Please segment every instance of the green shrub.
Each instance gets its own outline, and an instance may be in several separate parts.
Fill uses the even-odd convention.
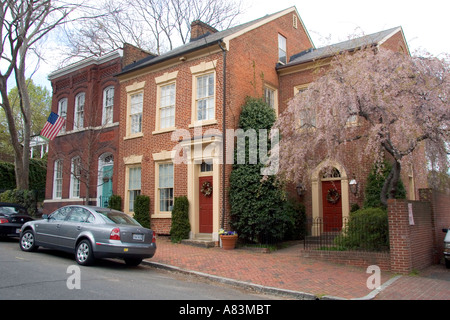
[[[381,208],[365,208],[351,213],[347,224],[343,229],[341,235],[335,238],[335,244],[340,247],[355,249],[361,249],[373,251],[385,250],[385,249],[389,248],[389,241],[388,220],[387,211]]]
[[[304,239],[306,230],[306,212],[304,204],[298,202],[292,199],[290,199],[284,203],[284,209],[286,213],[290,215],[292,223],[292,227],[287,230],[285,235],[284,240],[297,240]]]
[[[278,184],[275,176],[269,176],[262,181],[261,170],[264,166],[258,158],[255,165],[249,161],[250,151],[259,158],[259,150],[249,150],[248,142],[244,150],[236,148],[235,153],[235,162],[230,177],[230,215],[231,219],[230,224],[231,228],[239,234],[240,239],[246,242],[267,243],[272,243],[283,240],[288,231],[293,228],[294,222],[292,212],[286,209],[286,194]],[[253,98],[247,98],[239,119],[239,127],[245,131],[251,129],[259,133],[259,129],[270,129],[276,120],[274,110],[261,99]],[[236,161],[238,152],[245,152],[245,163],[241,164]],[[270,140],[267,148],[270,149]]]
[[[121,196],[117,195],[112,195],[109,200],[108,204],[108,208],[109,208],[120,211],[122,210],[122,200]]]
[[[378,173],[377,168],[375,164],[368,176],[367,180],[367,184],[365,188],[365,192],[364,199],[363,208],[369,208],[380,207],[384,208],[381,202],[380,197],[383,185],[392,167],[391,163],[384,161],[382,170]],[[406,191],[402,181],[400,179],[397,186],[397,190],[395,198],[398,199],[406,199]]]
[[[144,195],[138,195],[135,200],[134,205],[134,219],[138,221],[142,226],[146,228],[150,228],[151,223],[150,222],[150,199],[148,196]]]
[[[8,190],[0,194],[0,202],[6,202],[19,204],[25,207],[30,215],[35,216],[37,213],[37,205],[36,192],[28,190],[21,190],[16,189],[12,190]]]
[[[181,196],[179,197],[175,197],[174,201],[174,205],[172,211],[172,221],[170,233],[171,241],[175,243],[179,242],[183,239],[189,239],[189,233],[191,229],[189,219],[189,202],[187,196]]]

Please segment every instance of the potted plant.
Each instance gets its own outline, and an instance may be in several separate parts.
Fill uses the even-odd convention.
[[[234,249],[238,238],[238,234],[234,231],[226,231],[222,229],[220,229],[219,233],[222,245],[222,248],[225,250],[230,250]]]

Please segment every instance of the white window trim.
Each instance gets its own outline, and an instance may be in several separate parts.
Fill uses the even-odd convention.
[[[80,161],[80,168],[81,166],[81,158],[78,156],[77,156],[71,159],[71,164],[70,183],[70,191],[69,198],[72,199],[78,199],[80,198],[81,190],[81,182],[79,178],[78,179],[74,173],[75,171],[75,165],[74,167],[75,161]],[[77,195],[74,196],[73,192],[74,194],[75,183],[78,183],[78,195]]]
[[[67,114],[68,102],[68,98],[61,98],[58,102],[58,115],[66,120],[67,120]],[[65,121],[62,128],[61,129],[60,134],[66,132],[66,124],[67,122]],[[64,102],[65,104],[65,109],[63,113],[63,107],[62,109]]]
[[[280,34],[278,34],[278,53],[277,51],[278,58],[278,62],[284,65],[285,64],[288,62],[287,51],[287,38]],[[283,50],[283,51],[285,54],[286,61],[281,61],[279,51],[280,53],[280,49]],[[283,47],[280,46],[280,39],[284,39],[285,46]]]
[[[266,84],[265,83],[264,90],[264,99],[266,99],[265,92],[266,89],[271,90],[273,93],[273,100],[274,98],[273,106],[272,106],[275,111],[276,116],[278,117],[279,110],[278,101],[278,89],[270,85]]]
[[[63,160],[61,159],[57,159],[59,160],[54,161],[54,165],[53,170],[54,171],[53,176],[53,187],[52,198],[55,199],[62,199],[62,195],[63,179]],[[59,196],[57,196],[57,185],[58,183],[57,178],[58,174],[58,170],[59,170],[61,174],[61,179],[60,177],[59,181],[61,184],[61,195]],[[56,167],[59,166],[59,168]]]
[[[173,160],[166,160],[164,161],[156,161],[155,164],[155,199],[155,208],[154,213],[151,217],[158,218],[171,218],[172,216],[172,211],[161,211],[160,208],[160,198],[159,177],[159,171],[160,165],[167,164],[172,164],[173,166],[173,170],[175,171],[175,166],[172,161]],[[175,191],[175,182],[174,180],[173,182],[173,195]],[[174,171],[173,174],[173,178],[175,181],[175,173]]]
[[[157,87],[156,115],[155,118],[155,131],[152,132],[152,134],[157,134],[169,132],[176,130],[176,99],[177,93],[176,79],[179,71],[177,71],[170,73],[166,73],[159,77],[155,78],[155,80]],[[175,103],[174,107],[175,109],[174,114],[175,112],[174,126],[169,127],[165,128],[161,128],[161,96],[162,88],[171,85],[175,85]]]
[[[190,68],[192,75],[192,91],[191,114],[191,123],[189,126],[189,128],[200,126],[212,125],[218,123],[216,118],[217,108],[216,102],[217,100],[217,77],[216,72],[217,60],[206,62],[204,61],[198,65],[194,66]],[[214,96],[213,100],[214,110],[214,118],[206,120],[197,120],[197,78],[209,74],[213,74],[214,78]]]
[[[144,119],[142,119],[142,125],[141,132],[131,134],[131,96],[137,94],[142,93],[143,95],[143,110],[144,108],[144,91],[145,81],[141,81],[143,82],[134,82],[133,84],[126,87],[127,96],[127,100],[126,123],[126,131],[125,135],[124,140],[129,139],[137,138],[143,136],[143,127]],[[142,112],[142,117],[144,114],[144,112]]]
[[[83,91],[75,96],[74,118],[73,125],[73,130],[80,130],[84,128],[85,107],[86,105],[86,95]],[[80,123],[78,116],[80,104],[78,103],[79,99],[82,95],[84,98],[83,108],[83,112],[81,120],[82,123],[80,125],[79,121]]]
[[[107,86],[103,91],[103,99],[102,118],[102,125],[104,126],[109,125],[113,123],[114,113],[114,103],[115,87],[113,86]],[[109,119],[107,119],[107,114],[106,109],[108,106],[106,105],[107,101],[106,96],[109,90],[112,90],[113,92],[113,102],[111,106],[112,111],[111,112],[111,118]]]
[[[141,163],[136,163],[131,165],[127,165],[126,167],[125,174],[126,172],[125,181],[125,187],[124,212],[130,215],[134,215],[134,211],[130,211],[129,208],[129,201],[130,199],[129,194],[130,188],[129,190],[130,176],[130,169],[139,168],[141,169],[141,185],[140,194],[142,194],[142,167]]]

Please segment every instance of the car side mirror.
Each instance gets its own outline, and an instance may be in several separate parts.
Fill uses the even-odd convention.
[[[42,217],[42,219],[48,220],[49,216],[47,214],[43,214]]]
[[[441,230],[446,233],[449,231],[447,230],[449,229],[445,228]]]

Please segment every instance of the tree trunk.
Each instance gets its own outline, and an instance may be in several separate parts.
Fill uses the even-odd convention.
[[[383,187],[381,191],[380,198],[382,204],[387,207],[387,200],[390,199],[394,199],[396,195],[397,191],[398,183],[400,178],[401,166],[400,161],[396,160],[395,160],[392,166],[392,168],[384,183]]]

